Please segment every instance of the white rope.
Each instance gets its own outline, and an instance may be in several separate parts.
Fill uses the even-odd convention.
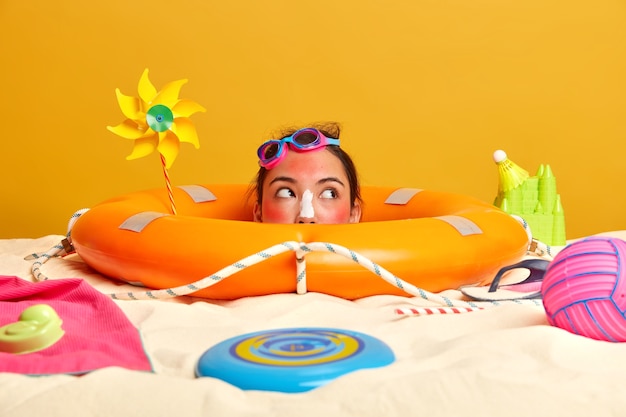
[[[410,295],[448,307],[460,308],[464,311],[474,311],[488,305],[496,306],[507,303],[541,306],[541,300],[513,300],[470,302],[459,300],[454,300],[447,297],[429,292],[403,280],[369,259],[354,251],[340,245],[324,242],[303,243],[294,241],[287,241],[268,248],[240,260],[226,267],[211,275],[189,284],[166,289],[116,293],[108,294],[111,298],[118,300],[146,300],[165,299],[192,294],[200,290],[208,288],[244,269],[288,251],[295,251],[296,269],[296,292],[304,295],[307,291],[306,254],[313,252],[328,252],[337,254],[350,259],[373,273],[390,284],[404,291]],[[33,254],[26,258],[37,259],[32,266],[32,273],[36,280],[40,281],[49,279],[41,271],[41,266],[51,258],[57,256],[67,248],[59,243],[44,254]],[[68,226],[70,230],[77,218],[88,210],[83,208],[74,214]]]
[[[69,237],[72,229],[75,223],[78,219],[80,217],[90,209],[88,208],[85,208],[78,210],[73,214],[68,222],[67,231],[67,232],[66,236]]]
[[[68,222],[67,229],[66,238],[51,248],[47,252],[41,253],[33,253],[23,258],[26,260],[36,260],[31,266],[31,273],[36,280],[37,281],[41,281],[48,280],[48,278],[41,270],[42,265],[53,257],[62,256],[71,252],[72,250],[70,233],[77,219],[90,209],[84,208],[79,210],[78,210],[73,214]]]
[[[517,215],[510,215],[514,218],[522,225],[526,232],[528,237],[529,246],[527,252],[535,255],[550,261],[554,258],[552,247],[538,240],[533,237],[531,228],[527,221],[521,217]]]
[[[35,262],[31,266],[31,272],[33,276],[37,281],[41,281],[48,280],[48,277],[41,272],[41,268],[45,262],[54,257],[59,256],[60,253],[64,251],[64,247],[61,242],[44,253],[34,253],[30,255],[25,258],[26,260],[35,259]]]
[[[412,295],[436,301],[449,306],[454,306],[452,300],[438,295],[429,293],[413,285],[402,280],[383,268],[361,255],[342,246],[323,242],[301,243],[294,241],[288,241],[271,247],[232,264],[214,274],[189,284],[173,288],[158,290],[151,290],[143,292],[133,292],[110,294],[114,299],[125,300],[154,299],[160,299],[186,295],[212,286],[239,271],[280,254],[289,251],[294,251],[296,255],[297,270],[296,275],[296,293],[301,294],[306,293],[306,265],[305,254],[316,251],[335,253],[351,259],[371,271],[384,280]],[[471,306],[470,303],[461,302],[461,306]]]
[[[180,296],[188,295],[211,286],[244,269],[288,251],[294,251],[296,255],[296,293],[301,294],[307,293],[306,280],[306,263],[305,254],[312,252],[328,252],[337,254],[350,259],[370,271],[390,284],[404,291],[408,294],[417,297],[449,307],[463,307],[472,311],[486,302],[478,303],[459,300],[453,300],[447,297],[427,291],[403,280],[369,259],[354,251],[340,245],[323,242],[300,243],[295,241],[288,241],[273,246],[234,263],[211,275],[189,284],[167,289],[108,294],[114,299],[121,300],[132,300],[165,299]],[[509,300],[507,301],[492,301],[487,303],[495,306],[506,303],[522,304],[540,306],[542,301],[536,300]]]

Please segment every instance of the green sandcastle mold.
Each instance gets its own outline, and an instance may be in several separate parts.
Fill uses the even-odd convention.
[[[557,191],[556,179],[549,165],[541,165],[538,169],[536,175],[528,178],[520,185],[506,192],[501,192],[496,196],[494,204],[505,212],[522,217],[529,225],[534,238],[548,245],[561,246],[566,244],[565,219],[560,197]]]

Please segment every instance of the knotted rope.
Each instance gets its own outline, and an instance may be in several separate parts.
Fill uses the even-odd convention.
[[[509,303],[541,306],[541,300],[512,300],[477,302],[454,300],[439,294],[429,292],[403,280],[361,254],[340,245],[326,242],[313,242],[307,243],[292,241],[287,241],[275,245],[251,255],[231,264],[211,275],[203,278],[192,283],[166,289],[113,293],[107,295],[116,300],[156,300],[188,295],[216,284],[244,269],[286,252],[291,251],[295,252],[296,268],[296,293],[305,295],[307,288],[306,255],[312,252],[328,252],[337,254],[350,259],[373,273],[380,278],[410,295],[454,309],[448,311],[455,313],[474,311],[490,305],[494,306]],[[64,252],[69,253],[71,248],[70,239],[70,232],[74,222],[88,209],[83,209],[76,212],[72,217],[68,226],[68,238],[53,247],[45,253],[28,255],[27,259],[36,259],[31,268],[32,274],[38,282],[49,279],[41,271],[42,265],[53,257],[58,256]],[[543,256],[551,256],[549,246],[545,245],[541,247],[530,245],[536,253],[543,253]],[[409,314],[408,310],[399,314]]]

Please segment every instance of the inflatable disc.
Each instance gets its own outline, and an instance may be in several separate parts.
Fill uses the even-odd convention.
[[[386,344],[375,338],[358,332],[328,328],[290,328],[255,332],[231,338],[220,343],[209,349],[200,357],[196,369],[196,376],[218,378],[244,390],[262,390],[294,393],[308,391],[323,385],[344,374],[361,369],[386,366],[394,361],[394,354]]]

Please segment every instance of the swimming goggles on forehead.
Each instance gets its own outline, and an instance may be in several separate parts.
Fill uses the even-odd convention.
[[[274,167],[283,160],[287,153],[287,145],[293,150],[297,152],[306,152],[320,149],[328,145],[339,146],[339,139],[329,138],[318,130],[313,128],[304,128],[297,131],[290,136],[284,138],[279,140],[270,140],[264,143],[258,148],[257,152],[259,159],[259,165],[269,170]]]

